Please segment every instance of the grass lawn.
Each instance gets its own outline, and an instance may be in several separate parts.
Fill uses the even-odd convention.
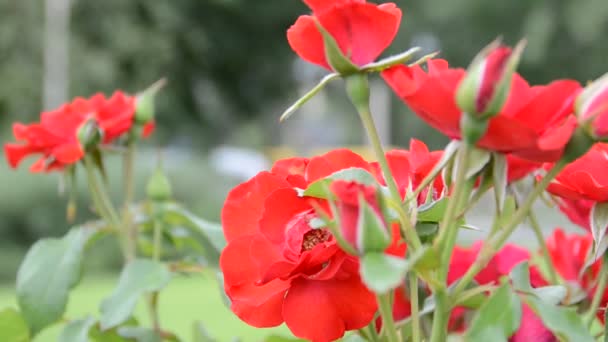
[[[185,341],[192,341],[192,322],[197,321],[203,322],[209,333],[219,341],[231,341],[234,337],[238,337],[243,341],[261,341],[268,335],[280,335],[289,336],[289,332],[284,326],[273,329],[256,329],[246,325],[230,312],[221,299],[218,285],[212,273],[206,273],[200,276],[186,278],[179,276],[175,278],[163,292],[160,298],[161,323],[164,327],[173,331]],[[80,285],[75,288],[70,298],[66,317],[72,319],[80,318],[90,315],[98,316],[98,302],[110,294],[116,282],[116,278],[112,276],[91,275],[84,278]],[[15,307],[14,291],[11,284],[0,285],[0,309],[10,306]],[[54,326],[44,330],[33,342],[56,342],[62,326]],[[139,321],[149,326],[148,314],[144,303],[139,303],[136,314]]]

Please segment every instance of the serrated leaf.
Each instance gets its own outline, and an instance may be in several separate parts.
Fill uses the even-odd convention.
[[[91,317],[86,317],[88,318],[72,321],[65,326],[59,338],[59,341],[64,342],[89,342],[89,332],[95,323],[96,322],[95,318]]]
[[[564,341],[589,342],[595,341],[594,340],[582,319],[583,316],[577,313],[575,309],[571,309],[548,303],[532,295],[525,295],[521,298],[543,322],[544,326]]]
[[[378,186],[378,182],[374,176],[366,170],[359,168],[348,168],[336,172],[322,179],[316,181],[310,184],[309,185],[302,194],[302,196],[306,196],[320,198],[327,198],[326,190],[332,182],[338,180],[349,181],[353,181],[363,185],[372,186]]]
[[[26,342],[30,341],[30,336],[27,324],[19,312],[10,308],[0,311],[0,341],[7,342]]]
[[[410,264],[404,259],[394,256],[381,253],[368,253],[361,258],[360,267],[360,271],[363,282],[369,289],[379,294],[383,294],[395,288],[402,283],[409,268]]]
[[[423,205],[418,208],[418,215],[417,217],[419,222],[441,222],[444,216],[447,209],[448,199],[447,197],[443,197],[440,199]]]
[[[80,280],[83,253],[88,240],[94,234],[95,230],[78,227],[70,231],[67,235],[60,239],[43,239],[34,244],[30,249],[20,267],[17,276],[17,298],[22,315],[28,324],[32,335],[34,335],[44,328],[62,318],[68,301],[69,292]]]
[[[466,341],[473,341],[486,342],[491,334],[491,341],[506,341],[518,328],[521,322],[522,308],[520,300],[511,290],[507,284],[503,284],[480,308],[466,333]]]
[[[101,317],[100,322],[102,330],[110,329],[119,325],[127,320],[131,315],[139,298],[144,294],[159,290],[165,286],[171,279],[171,273],[166,265],[146,259],[136,259],[128,264],[123,270],[119,279],[117,286],[110,296],[101,302]]]
[[[506,195],[507,181],[507,172],[508,168],[507,163],[507,159],[505,155],[500,153],[493,153],[492,157],[493,163],[492,175],[494,186],[494,193],[496,197],[496,202],[499,208],[503,208],[505,200]]]
[[[226,245],[226,242],[221,225],[203,219],[174,203],[168,203],[163,205],[164,221],[170,225],[181,225],[202,239],[204,251],[208,261],[213,264],[217,264],[219,260],[219,255]]]

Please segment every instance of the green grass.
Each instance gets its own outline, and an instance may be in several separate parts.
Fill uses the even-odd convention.
[[[266,336],[273,335],[289,336],[289,332],[284,326],[272,329],[258,329],[248,326],[237,318],[224,304],[221,298],[218,285],[212,273],[206,273],[201,276],[185,277],[177,275],[162,293],[160,299],[161,323],[165,329],[171,330],[185,341],[192,341],[192,322],[201,321],[212,336],[219,341],[231,341],[234,337],[238,337],[243,341],[262,341]],[[112,276],[93,275],[84,278],[80,285],[73,290],[68,306],[66,317],[70,319],[82,318],[88,315],[99,316],[98,305],[102,299],[110,294],[116,283],[116,278]],[[14,291],[11,285],[0,286],[0,309],[10,306],[15,307]],[[48,328],[35,338],[33,342],[56,342],[63,326],[57,325]],[[137,319],[143,324],[149,326],[149,320],[148,313],[144,304],[140,303],[136,311]]]

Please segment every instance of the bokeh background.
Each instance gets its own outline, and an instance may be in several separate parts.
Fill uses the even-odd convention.
[[[177,198],[197,214],[216,221],[228,189],[271,164],[273,159],[292,154],[309,155],[334,146],[362,147],[366,140],[344,95],[340,82],[331,85],[286,123],[278,124],[279,114],[324,75],[326,71],[298,60],[287,44],[285,31],[306,8],[300,0],[42,0],[36,1],[0,0],[0,135],[3,141],[11,141],[11,123],[35,121],[41,111],[53,108],[74,96],[89,96],[99,91],[108,94],[119,88],[135,94],[163,76],[169,83],[158,97],[157,130],[139,155],[138,179],[140,194],[160,150]],[[405,13],[398,37],[386,54],[401,52],[412,46],[421,46],[425,54],[436,50],[453,64],[465,67],[478,50],[499,35],[510,45],[525,37],[529,42],[519,71],[532,83],[545,83],[557,78],[573,78],[585,83],[608,71],[608,0],[485,1],[481,0],[395,0]],[[29,175],[26,165],[16,172],[3,163],[0,167],[0,306],[10,304],[16,269],[28,246],[39,238],[62,235],[69,228],[65,218],[65,197],[61,197],[61,175]],[[412,137],[424,140],[433,148],[441,148],[447,141],[419,120],[378,79],[373,82],[373,106],[385,144],[404,147]],[[207,312],[223,309],[211,274],[199,283],[184,282],[185,290],[176,291],[189,307],[167,316],[184,315],[175,322],[211,318],[210,330],[225,340],[233,334],[255,341],[263,336],[238,324],[237,320],[220,320]],[[109,275],[121,264],[115,246],[109,241],[90,253],[87,270],[90,280],[79,288],[83,297],[77,303],[91,302],[89,306],[69,307],[76,312],[95,312],[94,302],[109,292],[114,280]],[[87,197],[82,185],[78,218],[87,219]],[[110,181],[118,194],[120,174],[110,162]],[[167,301],[177,305],[180,297]],[[553,216],[543,221],[549,227]],[[86,286],[101,286],[97,291]]]

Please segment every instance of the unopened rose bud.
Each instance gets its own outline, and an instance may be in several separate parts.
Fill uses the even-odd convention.
[[[172,190],[171,185],[167,177],[163,172],[161,168],[157,168],[154,173],[150,178],[147,185],[146,190],[147,197],[152,200],[160,202],[165,201],[171,199],[172,195]]]
[[[493,42],[479,53],[470,65],[466,75],[459,85],[456,96],[457,103],[461,110],[469,115],[479,118],[489,118],[499,113],[507,100],[511,85],[511,81],[523,50],[523,44],[520,43],[514,50],[508,47],[500,45],[498,42]]]
[[[336,195],[337,216],[341,226],[339,228],[344,238],[355,250],[361,254],[365,254],[371,252],[382,252],[388,247],[391,241],[391,237],[386,226],[379,203],[378,193],[375,187],[371,186],[367,186],[354,182],[340,181],[336,181],[332,183],[330,190]]]
[[[166,80],[161,79],[139,94],[138,94],[136,98],[135,109],[135,119],[136,123],[144,125],[154,120],[155,114],[155,105],[154,103],[156,95],[160,89],[164,86]]]
[[[78,140],[82,146],[85,150],[98,145],[102,140],[103,133],[95,119],[89,119],[81,125],[77,132],[77,136]]]
[[[608,74],[606,74],[586,87],[578,97],[575,104],[575,111],[581,125],[594,140],[608,141]]]

